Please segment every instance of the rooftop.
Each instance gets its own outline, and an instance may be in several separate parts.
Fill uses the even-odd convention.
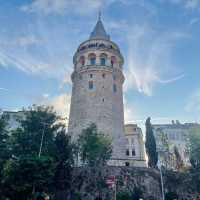
[[[101,20],[101,14],[99,14],[98,20],[95,27],[93,31],[91,32],[89,40],[90,39],[100,39],[109,40],[110,38],[110,37],[106,32],[103,24]]]

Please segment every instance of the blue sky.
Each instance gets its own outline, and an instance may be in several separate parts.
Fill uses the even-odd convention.
[[[72,58],[79,44],[88,38],[96,23],[99,10],[102,10],[102,19],[107,32],[113,41],[119,45],[125,59],[124,72],[126,78],[124,86],[124,95],[125,117],[126,122],[135,122],[142,124],[147,117],[151,116],[154,123],[164,123],[169,122],[173,119],[178,119],[183,122],[200,121],[200,13],[200,0],[73,0],[14,0],[10,1],[0,0],[0,108],[4,110],[18,110],[33,104],[41,104],[54,105],[59,114],[68,115],[71,89],[70,75],[73,69]]]

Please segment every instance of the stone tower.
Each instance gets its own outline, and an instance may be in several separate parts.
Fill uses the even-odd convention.
[[[124,121],[123,98],[122,86],[124,81],[124,76],[122,71],[123,57],[118,46],[112,41],[111,41],[109,36],[106,32],[100,17],[100,15],[97,23],[88,40],[80,44],[73,58],[74,70],[71,77],[73,85],[72,89],[72,93],[68,132],[72,135],[72,139],[76,140],[81,131],[92,123],[96,124],[99,131],[110,136],[112,140],[113,152],[112,160],[109,162],[113,165],[121,165],[123,162],[123,158],[125,154],[125,150],[123,150],[124,132]]]

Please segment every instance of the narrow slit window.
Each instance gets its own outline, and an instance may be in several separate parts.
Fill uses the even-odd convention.
[[[116,84],[113,84],[113,92],[116,93],[117,92],[117,88]]]
[[[93,81],[89,81],[89,89],[93,89]]]
[[[126,153],[126,155],[129,156],[129,150],[127,148]]]
[[[132,149],[132,156],[135,156],[136,154],[135,149]]]

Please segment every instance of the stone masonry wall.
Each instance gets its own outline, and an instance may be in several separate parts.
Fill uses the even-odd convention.
[[[159,171],[155,169],[144,168],[128,167],[119,167],[91,168],[84,167],[80,168],[76,168],[73,172],[73,178],[72,189],[69,198],[71,200],[75,199],[84,200],[110,200],[114,199],[114,189],[110,188],[106,185],[105,180],[110,176],[115,176],[117,181],[117,193],[127,191],[132,194],[139,193],[141,198],[144,200],[162,200],[161,194],[161,190],[160,175]],[[174,199],[181,200],[196,200],[200,199],[200,195],[199,190],[196,184],[193,180],[192,175],[187,173],[177,173],[166,171],[164,171],[163,175],[164,179],[164,183],[165,193],[177,195]]]

